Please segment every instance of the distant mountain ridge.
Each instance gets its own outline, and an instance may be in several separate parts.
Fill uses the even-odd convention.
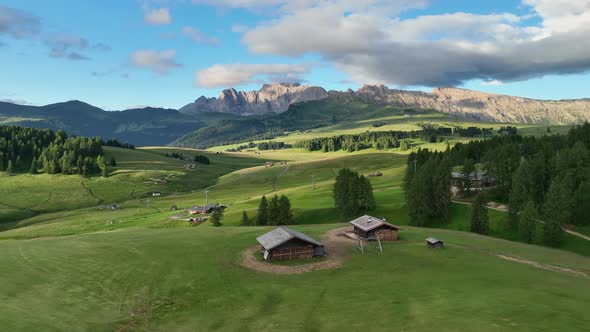
[[[290,105],[299,102],[318,100],[328,97],[328,93],[325,89],[315,86],[302,85],[297,83],[279,83],[277,84],[264,84],[260,90],[247,92],[241,91],[237,91],[232,88],[223,90],[218,98],[207,98],[203,96],[199,98],[194,102],[182,107],[179,111],[186,114],[195,114],[201,112],[219,112],[243,115],[252,115],[268,113],[282,113],[288,110]]]
[[[553,124],[574,124],[590,121],[590,99],[554,100],[540,100],[496,94],[487,93],[471,90],[455,88],[436,88],[430,93],[425,92],[390,89],[382,85],[367,85],[352,93],[367,103],[384,105],[385,104],[420,109],[432,110],[447,114],[469,118],[479,121],[510,123]]]
[[[218,98],[207,98],[203,96],[180,109],[181,114],[197,114],[201,112],[220,112],[241,115],[252,115],[270,113],[282,113],[288,110],[289,106],[295,103],[309,101],[317,101],[332,96],[343,102],[356,97],[369,104],[388,105],[426,110],[431,110],[481,121],[509,123],[554,124],[574,124],[590,121],[590,99],[556,100],[541,100],[488,93],[465,89],[444,87],[434,89],[430,92],[391,89],[383,85],[366,85],[357,91],[349,90],[345,92],[335,91],[327,91],[321,87],[297,84],[282,83],[278,84],[264,84],[260,90],[247,92],[230,89],[223,90]]]
[[[288,83],[264,84],[259,91],[244,92],[226,88],[217,99],[202,97],[178,110],[151,107],[121,111],[107,111],[80,101],[71,101],[41,106],[21,105],[0,101],[0,125],[18,125],[39,128],[62,129],[73,135],[90,136],[99,136],[104,139],[115,138],[140,146],[151,145],[184,145],[187,141],[192,146],[205,146],[254,137],[274,137],[282,130],[312,128],[334,124],[344,118],[355,116],[373,116],[358,105],[390,106],[417,111],[430,110],[477,121],[509,123],[550,124],[570,125],[590,121],[590,99],[558,100],[540,100],[494,94],[455,88],[437,88],[430,92],[412,91],[392,89],[382,85],[367,85],[356,91],[327,91],[320,87]]]

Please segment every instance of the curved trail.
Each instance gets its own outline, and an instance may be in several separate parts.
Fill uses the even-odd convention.
[[[323,260],[318,262],[301,265],[291,266],[279,265],[257,260],[253,253],[259,250],[259,246],[252,247],[245,249],[242,253],[242,260],[240,264],[245,267],[261,272],[281,274],[299,274],[309,272],[315,270],[320,270],[337,268],[343,264],[350,254],[350,250],[356,241],[344,236],[344,231],[351,229],[349,227],[342,227],[328,231],[321,239],[326,249],[327,257]]]

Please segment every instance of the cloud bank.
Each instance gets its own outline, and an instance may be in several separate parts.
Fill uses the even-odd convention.
[[[195,76],[195,85],[207,88],[229,87],[256,82],[298,82],[302,80],[303,76],[309,72],[311,66],[305,65],[275,64],[218,64],[197,72]]]
[[[299,58],[306,55],[315,55],[349,75],[350,79],[359,83],[380,83],[404,86],[457,86],[471,80],[481,80],[487,82],[507,82],[525,80],[551,74],[564,74],[586,72],[590,67],[590,0],[522,0],[521,5],[528,13],[520,16],[512,13],[477,14],[459,12],[435,15],[425,15],[404,19],[402,13],[410,9],[419,13],[430,1],[386,0],[353,1],[349,0],[313,0],[277,1],[222,0],[214,2],[219,6],[257,9],[264,5],[273,11],[273,18],[245,30],[241,41],[252,54]],[[234,75],[235,81],[226,78],[233,76],[227,73],[223,82],[236,84],[246,81],[243,75]],[[208,84],[203,77],[199,82],[204,86],[217,84]],[[238,66],[232,65],[232,70],[240,71]],[[215,70],[225,67],[216,65]]]

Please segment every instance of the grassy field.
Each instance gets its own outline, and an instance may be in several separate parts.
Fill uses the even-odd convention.
[[[94,331],[135,330],[165,331],[176,330],[207,331],[316,331],[357,330],[430,331],[434,325],[440,331],[474,330],[483,331],[585,331],[590,323],[586,306],[590,298],[590,279],[572,276],[500,259],[495,254],[512,255],[590,273],[590,259],[566,252],[521,244],[461,232],[404,228],[400,243],[385,245],[383,254],[371,253],[364,256],[353,252],[351,258],[340,269],[310,272],[302,275],[274,275],[251,271],[238,265],[240,251],[255,244],[254,238],[269,228],[214,227],[208,225],[187,229],[133,229],[57,238],[0,242],[0,265],[12,267],[0,271],[1,290],[0,317],[4,329],[11,331],[52,330],[90,330]],[[427,249],[422,242],[427,235],[446,239],[447,249],[438,251]],[[297,228],[315,236],[340,225],[298,226]]]
[[[590,324],[585,305],[590,301],[590,279],[502,259],[499,254],[590,274],[590,242],[569,234],[560,250],[518,243],[504,213],[490,210],[491,238],[472,234],[469,230],[470,205],[451,205],[449,222],[429,229],[410,227],[401,186],[408,156],[391,151],[311,153],[296,149],[231,153],[157,147],[129,150],[106,147],[107,158],[114,156],[118,163],[108,178],[53,175],[0,175],[0,265],[7,268],[0,269],[0,323],[8,331],[62,330],[121,331],[215,331],[316,331],[349,330],[438,331],[476,330],[487,331],[585,331]],[[326,231],[344,225],[333,205],[331,190],[336,173],[345,166],[366,175],[380,171],[384,176],[371,178],[378,207],[371,214],[402,226],[401,242],[386,244],[384,254],[373,252],[363,256],[350,248],[351,257],[341,268],[296,275],[274,275],[249,270],[239,265],[241,251],[256,244],[255,238],[271,228],[237,226],[244,210],[254,219],[261,195],[288,195],[292,204],[297,229],[319,238]],[[210,201],[228,205],[222,227],[216,228],[207,223],[196,227],[174,217],[184,213],[170,210],[171,205],[183,208],[205,203],[205,190]],[[212,162],[187,171],[185,161],[164,157],[173,151],[189,158],[205,154]],[[428,250],[422,242],[430,235],[446,240],[446,250]],[[287,161],[286,165],[264,166],[265,161]],[[155,184],[152,179],[168,178],[168,184]],[[162,192],[158,198],[150,195],[155,191]],[[116,209],[105,209],[104,205],[116,205]],[[580,233],[590,233],[587,228],[579,228]],[[431,145],[440,149],[447,144]]]

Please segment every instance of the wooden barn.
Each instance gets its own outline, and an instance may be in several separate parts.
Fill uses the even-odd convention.
[[[398,231],[401,229],[397,226],[389,223],[385,221],[368,215],[365,215],[350,222],[354,228],[354,233],[358,236],[362,238],[371,240],[378,238],[383,241],[396,241],[398,237]]]
[[[258,237],[257,240],[260,244],[264,259],[267,260],[282,260],[305,259],[310,259],[314,257],[325,255],[324,246],[318,241],[302,233],[286,227],[279,227]]]
[[[428,247],[435,249],[438,249],[443,248],[444,243],[443,242],[443,241],[436,238],[430,237],[426,239],[426,243]]]

